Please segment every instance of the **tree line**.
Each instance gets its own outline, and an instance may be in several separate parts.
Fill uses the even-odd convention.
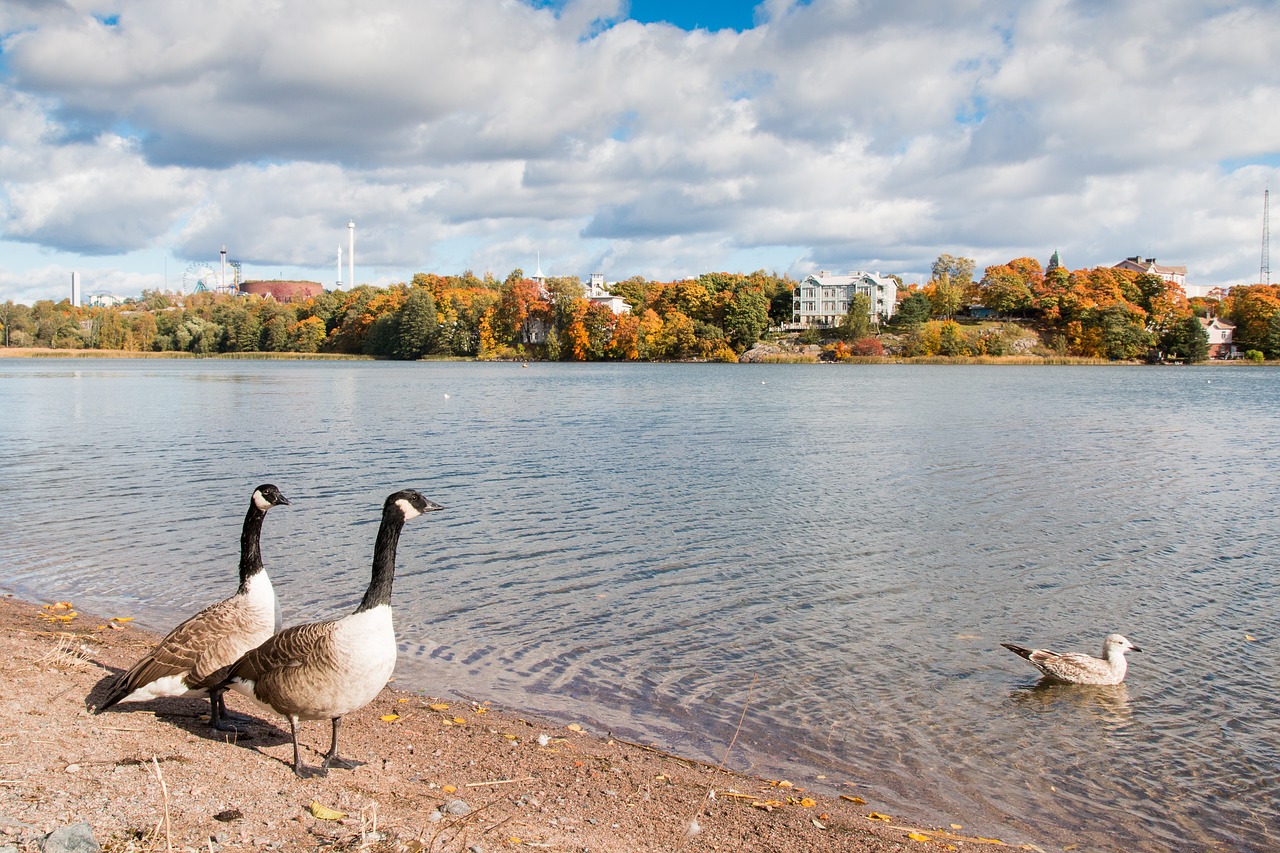
[[[1199,298],[1187,299],[1181,287],[1156,275],[1108,267],[1073,270],[1058,266],[1045,271],[1037,260],[1025,257],[987,267],[980,279],[974,279],[974,260],[943,254],[933,263],[931,279],[923,286],[909,286],[901,297],[893,326],[904,334],[900,352],[906,355],[1006,355],[1013,338],[1008,329],[990,325],[962,326],[955,318],[972,313],[975,306],[1002,318],[1035,328],[1046,350],[1064,355],[1115,360],[1203,360],[1208,354],[1208,336],[1198,318],[1216,315],[1233,322],[1237,304],[1249,288],[1232,288],[1231,297],[1221,302]],[[1280,357],[1280,348],[1269,345],[1250,328],[1236,331],[1239,343],[1265,351],[1269,357]]]
[[[4,345],[207,354],[239,352],[340,353],[409,360],[433,356],[489,359],[532,358],[573,361],[698,359],[732,361],[769,332],[791,321],[794,280],[767,273],[710,273],[691,279],[662,282],[633,277],[610,286],[631,310],[620,315],[586,298],[586,288],[576,276],[533,281],[517,269],[501,281],[490,276],[418,274],[408,283],[325,292],[299,302],[279,303],[267,298],[202,292],[184,295],[151,291],[115,307],[83,307],[42,299],[30,307],[9,301],[0,307]],[[808,330],[800,337],[807,343],[826,343],[836,357],[854,355],[955,356],[1008,354],[1025,326],[1036,330],[1043,350],[1064,355],[1117,360],[1150,359],[1202,360],[1207,354],[1207,336],[1198,318],[1215,315],[1235,325],[1235,344],[1271,359],[1280,359],[1280,285],[1237,286],[1223,299],[1186,298],[1181,288],[1154,275],[1106,267],[1070,271],[1060,266],[1044,271],[1037,260],[1025,257],[989,267],[975,280],[973,259],[943,254],[934,262],[929,282],[902,287],[896,313],[889,323],[875,323],[865,298],[856,298],[837,328]],[[980,305],[1003,322],[977,324],[970,315]]]
[[[82,307],[43,299],[30,307],[9,302],[0,308],[5,345],[207,354],[245,352],[339,353],[411,360],[435,355],[488,359],[543,358],[554,360],[653,360],[700,359],[734,361],[771,327],[790,319],[793,280],[766,273],[708,273],[694,279],[657,283],[636,277],[614,284],[611,291],[625,300],[631,312],[619,314],[586,298],[586,289],[576,276],[533,281],[517,269],[500,282],[490,276],[417,274],[410,282],[383,287],[365,286],[327,292],[301,301],[281,303],[268,298],[201,292],[183,295],[144,290],[141,298],[114,307]]]

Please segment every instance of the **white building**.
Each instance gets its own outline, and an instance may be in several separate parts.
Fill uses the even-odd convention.
[[[1132,270],[1137,272],[1156,275],[1165,280],[1181,286],[1186,285],[1186,266],[1172,266],[1157,264],[1155,258],[1144,258],[1136,255],[1113,265],[1113,268]]]
[[[891,319],[896,309],[897,280],[875,272],[853,271],[846,275],[833,275],[825,270],[808,276],[796,285],[793,292],[793,324],[805,326],[835,326],[843,320],[855,294],[865,294],[870,300],[870,319],[874,322]]]
[[[605,305],[616,315],[629,313],[630,307],[622,298],[609,292],[606,286],[603,273],[591,273],[585,296],[591,303]]]

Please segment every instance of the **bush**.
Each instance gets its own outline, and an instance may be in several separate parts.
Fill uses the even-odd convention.
[[[1244,354],[1244,358],[1257,363],[1262,363],[1265,359],[1264,354],[1260,351],[1251,349]]]
[[[875,337],[863,337],[853,342],[850,347],[851,354],[857,356],[872,356],[881,357],[885,355],[885,349],[881,342]]]

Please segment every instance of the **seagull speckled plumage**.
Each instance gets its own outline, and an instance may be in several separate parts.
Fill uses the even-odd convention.
[[[1060,683],[1091,685],[1117,685],[1123,682],[1127,673],[1126,651],[1142,651],[1123,635],[1112,633],[1104,639],[1102,658],[1080,653],[1058,653],[1045,649],[1029,649],[1009,643],[1000,644],[1025,659],[1038,669],[1047,680]]]

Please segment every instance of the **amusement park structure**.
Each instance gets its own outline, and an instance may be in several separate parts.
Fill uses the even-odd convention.
[[[183,276],[183,292],[202,292],[239,293],[242,282],[241,262],[234,260],[228,261],[225,245],[220,252],[220,261],[218,265],[202,262],[194,262],[189,264]],[[228,277],[228,267],[230,267],[230,281]]]

